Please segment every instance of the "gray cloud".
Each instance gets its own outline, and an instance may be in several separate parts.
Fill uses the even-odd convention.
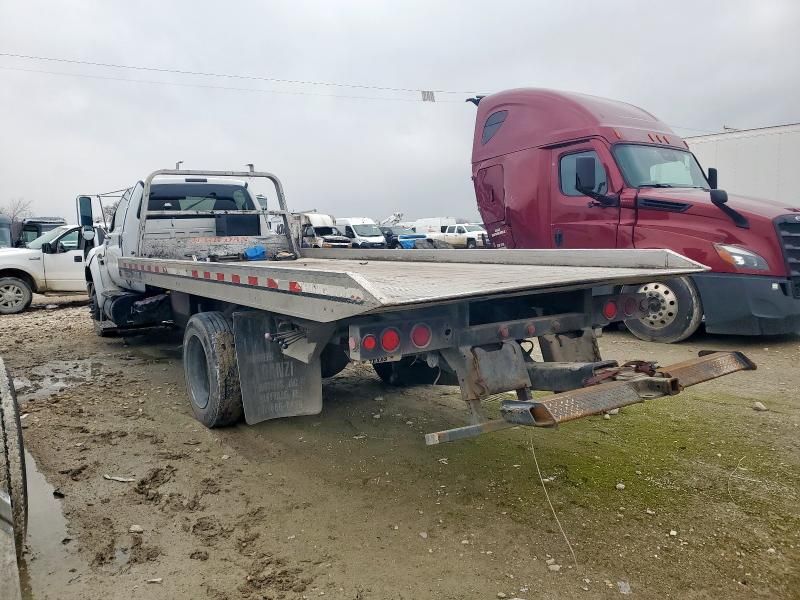
[[[678,128],[715,131],[723,126],[750,127],[800,120],[800,36],[800,4],[792,1],[738,2],[400,2],[388,4],[359,2],[46,2],[34,1],[0,3],[0,51],[126,64],[385,86],[489,92],[517,86],[555,87],[615,98],[638,104]],[[21,196],[34,201],[38,213],[73,216],[72,199],[78,193],[103,191],[129,185],[152,170],[184,160],[184,167],[234,169],[248,162],[277,173],[284,182],[292,207],[314,207],[341,215],[383,216],[400,209],[409,216],[476,215],[469,166],[474,107],[463,103],[464,94],[437,94],[440,103],[353,99],[183,87],[0,70],[0,203]],[[419,95],[115,70],[0,57],[0,66],[132,79],[324,94],[384,96],[416,100]]]

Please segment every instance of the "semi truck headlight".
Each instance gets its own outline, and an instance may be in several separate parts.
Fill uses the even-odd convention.
[[[713,245],[721,259],[735,268],[765,271],[769,269],[767,261],[759,255],[749,250],[734,245],[718,244]]]

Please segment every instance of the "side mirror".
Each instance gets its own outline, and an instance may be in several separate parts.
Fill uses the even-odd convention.
[[[710,189],[710,198],[712,203],[718,206],[722,205],[727,203],[728,199],[727,192],[724,190],[714,189]]]
[[[582,193],[594,191],[596,184],[595,176],[596,168],[596,162],[594,157],[579,157],[576,161],[576,175],[575,188]]]
[[[46,254],[50,254],[54,253],[52,248],[51,243],[47,242],[42,244],[41,249],[42,253]]]
[[[90,242],[94,240],[95,236],[95,232],[93,227],[89,226],[83,226],[81,234],[84,240]]]
[[[79,196],[76,200],[78,216],[78,224],[84,227],[88,226],[91,227],[93,223],[93,218],[92,199],[88,196]]]
[[[716,168],[708,168],[708,174],[707,178],[709,183],[710,190],[716,190],[718,187],[718,172]]]

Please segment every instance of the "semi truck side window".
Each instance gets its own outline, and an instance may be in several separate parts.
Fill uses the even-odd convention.
[[[508,110],[503,110],[501,111],[497,111],[488,116],[483,129],[481,143],[484,145],[497,133],[508,115]]]
[[[569,196],[583,196],[575,187],[577,159],[583,157],[591,157],[595,159],[596,168],[595,175],[596,186],[594,191],[603,192],[607,189],[606,174],[603,165],[595,151],[586,151],[562,156],[560,160],[560,189],[563,194]]]

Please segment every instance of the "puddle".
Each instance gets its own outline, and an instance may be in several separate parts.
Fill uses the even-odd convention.
[[[66,389],[83,383],[100,374],[102,365],[99,361],[87,359],[67,361],[53,361],[31,368],[27,377],[14,378],[14,386],[17,391],[18,400],[22,402],[47,398]]]
[[[76,543],[69,540],[66,519],[62,513],[61,501],[53,497],[53,488],[39,471],[33,457],[27,450],[25,454],[29,512],[26,546],[26,551],[20,573],[24,600],[60,599],[62,590],[78,577],[83,566],[80,560],[69,552],[69,546]]]

